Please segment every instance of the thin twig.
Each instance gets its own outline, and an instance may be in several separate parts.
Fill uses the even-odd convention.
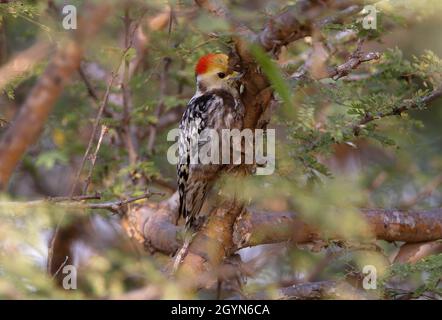
[[[99,95],[93,85],[91,81],[85,71],[82,65],[79,66],[78,72],[80,76],[81,79],[85,85],[86,88],[89,96],[94,103],[97,108],[100,108],[100,102]],[[118,120],[117,116],[113,111],[108,108],[104,108],[103,113],[105,116]]]
[[[379,52],[371,52],[365,53],[360,50],[361,49],[358,45],[358,49],[349,57],[349,59],[342,64],[335,67],[331,67],[326,70],[323,75],[319,77],[315,77],[311,80],[321,80],[327,78],[332,78],[333,80],[337,80],[348,75],[351,71],[355,69],[364,62],[375,60],[379,60],[381,56]],[[312,55],[307,60],[305,64],[298,69],[291,77],[291,79],[296,80],[310,80],[307,74],[311,65]]]
[[[160,75],[160,94],[158,104],[155,111],[155,115],[156,119],[159,119],[163,112],[164,106],[164,99],[166,94],[168,70],[171,63],[171,59],[166,56],[163,60],[164,65],[163,69]],[[158,122],[150,126],[148,143],[148,147],[147,149],[150,154],[153,150],[156,139]]]
[[[365,125],[372,121],[391,116],[400,115],[404,112],[412,110],[427,105],[431,102],[442,96],[442,86],[437,89],[433,91],[429,94],[421,98],[419,102],[415,101],[407,100],[403,101],[400,105],[392,109],[391,111],[383,113],[379,113],[375,115],[370,114],[366,114],[364,118],[362,119],[356,124],[351,127],[355,136],[359,135],[361,129],[365,127]]]
[[[94,122],[93,129],[91,136],[89,140],[88,145],[82,159],[81,163],[74,181],[72,185],[69,197],[71,198],[74,196],[75,188],[78,183],[80,176],[85,164],[87,158],[92,147],[92,144],[98,128],[99,123],[103,114],[103,112],[107,105],[111,88],[118,74],[118,70],[120,69],[122,62],[125,57],[127,50],[125,50],[122,55],[118,65],[115,72],[112,73],[108,83],[104,97],[101,104]],[[50,273],[51,260],[52,260],[54,244],[59,232],[60,227],[66,213],[64,211],[55,228],[54,233],[49,245],[48,252],[48,259],[47,268]]]
[[[81,173],[83,169],[87,158],[92,147],[93,141],[97,131],[99,123],[103,114],[103,111],[107,105],[111,88],[117,76],[116,72],[112,74],[112,75],[108,83],[105,94],[95,119],[91,136],[89,140],[88,145],[82,159],[81,163],[74,181],[72,185],[70,193],[70,197],[74,196],[75,188],[77,185],[80,178]],[[120,64],[117,69],[119,70]]]
[[[0,207],[33,207],[43,205],[51,205],[59,207],[69,208],[74,209],[105,209],[109,210],[113,212],[119,211],[123,206],[128,204],[139,200],[148,198],[152,196],[157,195],[163,196],[165,193],[157,192],[153,192],[149,191],[139,196],[129,197],[130,198],[98,203],[87,203],[83,200],[79,201],[74,201],[68,198],[66,200],[54,201],[56,202],[45,199],[37,200],[25,202],[13,201],[8,201],[0,202]]]
[[[126,59],[126,56],[129,50],[132,46],[134,31],[133,31],[128,41],[127,45],[120,58],[118,65],[116,69],[112,74],[107,87],[106,91],[95,120],[92,133],[86,150],[76,177],[72,186],[70,194],[72,196],[75,190],[75,188],[78,182],[86,160],[92,146],[93,140],[96,135],[97,129],[105,108],[107,105],[109,97],[111,86],[112,88],[113,83],[118,76],[118,73],[123,63]],[[133,29],[136,30],[136,28]]]
[[[86,194],[91,180],[92,175],[95,165],[98,153],[104,136],[107,133],[108,129],[105,125],[102,125],[102,127],[98,142],[94,153],[92,156],[91,160],[91,164],[87,178],[85,179],[85,183],[83,191],[83,194]]]
[[[78,72],[82,80],[85,85],[89,95],[96,103],[99,103],[99,98],[97,93],[91,82],[87,76],[81,65],[79,66]]]
[[[107,106],[111,89],[116,78],[122,62],[128,50],[125,50],[115,72],[112,73],[110,78],[101,104],[99,102],[98,95],[81,67],[81,65],[78,70],[80,77],[86,85],[88,93],[92,99],[99,107],[94,123],[93,130],[76,176],[74,181],[71,187],[70,194],[67,198],[72,201],[86,196],[81,195],[79,196],[74,196],[75,188],[77,186],[87,158],[92,147],[92,144],[97,131],[97,128],[104,113],[113,117],[113,114],[107,111]],[[66,213],[64,211],[55,228],[48,250],[48,260],[47,266],[49,272],[51,263],[55,241],[58,235],[62,220],[63,220]],[[90,182],[98,151],[102,141],[104,131],[102,130],[94,155],[91,161],[91,167],[88,176],[85,181],[85,185],[83,189],[83,194],[86,193]]]
[[[52,279],[56,279],[55,278],[61,270],[66,264],[69,258],[70,257],[66,256],[64,261],[56,271],[53,275],[52,278]]]
[[[130,76],[130,62],[126,57],[124,60],[124,68],[121,80],[121,87],[123,99],[123,118],[122,122],[123,126],[123,141],[125,141],[129,156],[129,162],[132,166],[136,163],[139,157],[137,150],[138,143],[131,123],[132,101],[129,84]],[[146,13],[146,10],[143,11],[139,19],[135,23],[131,32],[132,19],[130,17],[129,6],[127,6],[123,17],[124,25],[124,38],[125,52],[128,52],[132,48],[136,30],[139,28],[140,22]]]
[[[154,195],[164,195],[164,193],[158,192],[153,192],[149,191],[141,195],[134,197],[130,197],[126,199],[106,202],[100,203],[72,203],[68,202],[66,203],[62,203],[62,205],[70,207],[75,206],[73,207],[88,209],[104,209],[109,210],[113,212],[117,212],[124,206],[130,203],[135,202],[139,200],[146,199]]]
[[[45,198],[45,201],[53,202],[70,201],[74,201],[93,200],[97,200],[101,199],[101,195],[98,193],[91,195],[84,195],[69,197],[49,197]]]

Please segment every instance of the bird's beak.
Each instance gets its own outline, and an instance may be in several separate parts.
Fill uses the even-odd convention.
[[[231,76],[230,74],[230,79],[236,81],[241,79],[244,74],[245,73],[240,73],[236,71],[232,71]]]

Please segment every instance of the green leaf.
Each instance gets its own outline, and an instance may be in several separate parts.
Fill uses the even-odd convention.
[[[251,45],[251,51],[259,65],[261,66],[262,70],[267,77],[271,83],[274,89],[283,101],[285,110],[288,115],[292,114],[295,110],[292,103],[293,99],[292,91],[290,87],[284,78],[280,70],[274,61],[266,54],[262,48],[256,45]]]

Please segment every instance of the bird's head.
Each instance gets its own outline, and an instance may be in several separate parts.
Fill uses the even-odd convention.
[[[215,54],[211,53],[200,58],[196,66],[195,70],[197,82],[197,90],[202,93],[216,89],[222,89],[230,91],[236,87],[236,83],[240,76],[238,72],[230,70],[229,65],[229,57],[225,54]]]

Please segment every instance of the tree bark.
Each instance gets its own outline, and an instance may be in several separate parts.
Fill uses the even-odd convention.
[[[244,210],[239,214],[229,217],[228,212],[235,211],[236,207],[232,206],[223,206],[212,211],[213,216],[194,241],[193,249],[203,255],[207,239],[214,239],[214,243],[221,241],[226,241],[223,247],[215,245],[211,248],[211,254],[218,249],[217,257],[232,253],[242,248],[266,244],[290,241],[294,243],[306,243],[321,239],[321,230],[314,226],[305,223],[298,213],[290,212],[259,212],[250,210]],[[442,239],[442,208],[426,211],[409,211],[378,209],[360,209],[361,217],[367,224],[370,230],[364,236],[369,240],[401,241],[409,243],[417,243]],[[174,224],[177,208],[177,194],[162,203],[136,208],[128,213],[125,223],[129,226],[129,235],[141,242],[150,244],[154,249],[168,254],[173,253],[180,247],[181,243],[178,236],[182,229]],[[221,229],[227,228],[232,236],[227,236]],[[334,239],[342,239],[342,235],[335,235]],[[230,223],[234,226],[231,230],[227,227]],[[218,257],[211,260],[218,261]]]

